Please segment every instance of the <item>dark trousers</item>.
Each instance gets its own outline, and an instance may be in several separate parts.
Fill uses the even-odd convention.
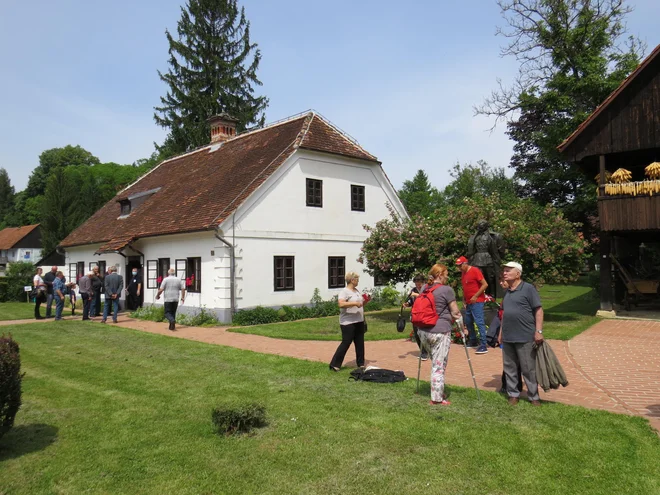
[[[100,290],[96,291],[90,302],[90,316],[94,317],[101,315],[101,294]]]
[[[331,361],[330,365],[337,368],[341,367],[346,354],[351,344],[354,343],[356,355],[356,362],[358,367],[364,366],[365,357],[364,340],[364,322],[355,323],[346,325],[340,325],[342,334],[342,340],[337,349]]]
[[[171,323],[176,323],[176,313],[178,306],[178,300],[173,302],[164,302],[164,315],[167,320]]]
[[[536,351],[533,347],[534,342],[514,343],[503,342],[503,362],[504,372],[506,379],[506,388],[508,396],[518,398],[520,394],[519,387],[518,368],[520,368],[527,387],[529,400],[539,400],[538,386],[536,374]]]
[[[91,302],[93,300],[93,296],[92,295],[91,297],[89,293],[80,293],[81,298],[83,305],[83,312],[82,319],[85,320],[89,319]]]
[[[40,307],[42,303],[46,301],[47,297],[45,293],[43,292],[38,292],[36,296],[35,297],[35,303],[34,314],[36,319],[40,319],[42,318],[40,314]]]
[[[127,305],[127,309],[131,310],[132,311],[138,309],[138,308],[140,304],[140,298],[137,294],[136,292],[130,292],[130,290],[127,294],[127,299],[126,301]]]
[[[48,293],[46,297],[46,317],[51,317],[52,313],[52,307],[54,300],[54,294],[50,293]]]

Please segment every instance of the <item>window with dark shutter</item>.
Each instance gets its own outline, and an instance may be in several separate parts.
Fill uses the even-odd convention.
[[[79,279],[85,275],[85,263],[84,261],[82,262],[77,262],[76,278],[69,281],[73,282],[77,284]]]
[[[274,291],[291,291],[295,290],[294,256],[274,256]]]
[[[168,273],[170,266],[170,258],[158,258],[158,268],[157,285],[159,286],[165,278],[169,275]]]
[[[351,185],[351,211],[365,211],[365,186],[355,185]]]
[[[158,288],[157,280],[158,276],[158,260],[147,260],[147,288],[154,289]]]
[[[322,207],[322,180],[312,179],[306,178],[306,205],[309,207]]]
[[[328,257],[328,288],[343,288],[345,285],[345,257]]]
[[[187,259],[186,286],[186,291],[194,293],[201,293],[201,257],[192,257]]]

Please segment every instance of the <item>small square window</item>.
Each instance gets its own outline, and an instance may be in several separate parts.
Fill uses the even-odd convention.
[[[127,200],[125,201],[121,201],[120,206],[121,204],[121,216],[126,216],[130,215],[131,211],[131,202]]]
[[[351,185],[351,211],[365,211],[365,186],[355,185]]]
[[[294,256],[274,256],[274,291],[291,291],[295,290]]]
[[[312,179],[306,178],[306,205],[309,207],[322,207],[322,180]]]
[[[345,257],[328,257],[328,288],[343,288],[345,285]]]

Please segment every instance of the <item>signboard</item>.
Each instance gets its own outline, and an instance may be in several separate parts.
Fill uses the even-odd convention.
[[[31,292],[32,290],[32,286],[24,286],[24,291],[27,292]]]

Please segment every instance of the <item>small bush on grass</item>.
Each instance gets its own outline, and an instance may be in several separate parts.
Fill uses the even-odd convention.
[[[266,411],[263,405],[256,403],[229,403],[212,410],[212,422],[217,434],[231,435],[241,433],[248,433],[254,428],[262,427],[266,425]]]
[[[15,417],[21,405],[21,389],[23,374],[20,373],[20,362],[19,347],[17,343],[12,339],[11,335],[7,336],[3,334],[0,338],[0,439],[13,426]]]
[[[218,325],[220,322],[214,313],[206,309],[204,306],[191,315],[181,313],[177,314],[177,323],[190,326],[209,326]]]
[[[233,318],[233,322],[235,325],[244,326],[266,324],[280,321],[278,311],[274,309],[259,306],[253,309],[237,311]]]
[[[131,313],[131,317],[144,320],[158,322],[162,322],[165,320],[164,315],[164,306],[150,305],[139,308],[135,311]]]

